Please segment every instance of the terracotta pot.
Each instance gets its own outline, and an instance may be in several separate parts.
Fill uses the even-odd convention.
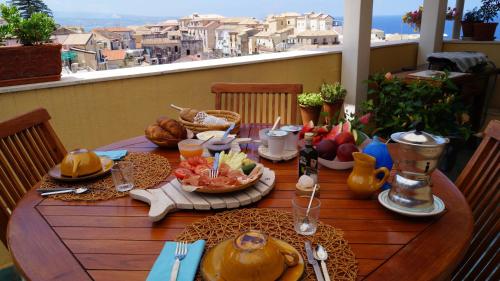
[[[494,36],[498,23],[474,23],[474,32],[473,39],[476,41],[492,41],[496,38]]]
[[[323,107],[323,111],[327,113],[327,115],[325,119],[326,124],[330,124],[331,119],[332,120],[336,122],[337,122],[340,115],[343,103],[343,100],[338,100],[332,103],[324,102]]]
[[[474,33],[474,23],[472,22],[467,22],[461,21],[462,30],[463,34],[463,38],[472,38]]]
[[[308,121],[313,121],[316,126],[318,123],[321,111],[321,106],[313,107],[308,107],[300,106],[301,115],[302,119],[303,125],[305,125],[310,122]]]
[[[33,46],[22,46],[0,47],[0,86],[8,86],[43,82],[60,80],[62,67],[61,56],[62,44],[45,44]]]

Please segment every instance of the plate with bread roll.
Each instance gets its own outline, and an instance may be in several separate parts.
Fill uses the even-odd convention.
[[[157,145],[161,147],[172,148],[176,148],[178,142],[185,139],[189,139],[194,137],[194,133],[190,130],[186,129],[179,121],[166,117],[159,117],[156,121],[156,123],[152,124],[146,128],[145,133],[146,138]]]

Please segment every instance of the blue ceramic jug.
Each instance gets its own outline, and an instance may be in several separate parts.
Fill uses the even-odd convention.
[[[370,155],[376,159],[376,169],[383,167],[385,167],[390,170],[392,169],[393,163],[392,159],[390,155],[386,144],[380,141],[378,137],[374,136],[372,141],[363,149],[363,153]],[[389,189],[390,185],[387,181],[382,188],[382,190]]]

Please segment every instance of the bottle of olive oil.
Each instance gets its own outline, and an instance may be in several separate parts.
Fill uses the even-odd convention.
[[[313,141],[313,133],[305,133],[305,147],[300,151],[299,160],[299,178],[304,174],[309,176],[313,179],[315,184],[318,182],[318,152],[314,148],[312,143]]]

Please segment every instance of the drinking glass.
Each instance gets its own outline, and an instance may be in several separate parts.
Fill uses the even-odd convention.
[[[121,161],[116,163],[111,169],[112,177],[116,190],[120,192],[125,192],[133,189],[134,185],[133,180],[133,163],[129,161]]]
[[[297,233],[303,235],[312,235],[316,232],[319,218],[321,202],[318,198],[314,197],[312,201],[310,209],[308,214],[307,211],[308,206],[311,196],[299,196],[292,199],[293,213],[294,228]]]

